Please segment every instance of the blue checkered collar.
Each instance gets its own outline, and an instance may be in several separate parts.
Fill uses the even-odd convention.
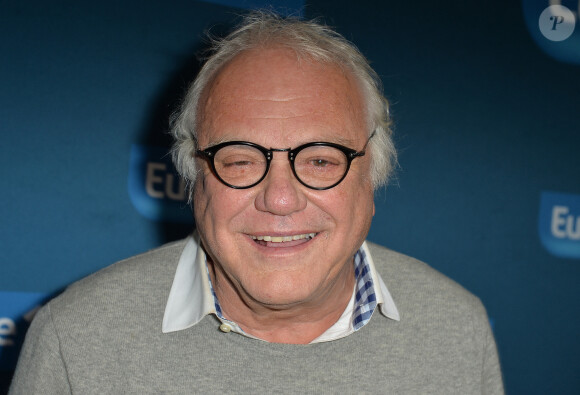
[[[212,314],[216,315],[226,328],[249,337],[254,337],[242,331],[237,324],[226,319],[222,315],[221,308],[213,290],[207,269],[205,252],[199,247],[199,235],[195,234],[189,237],[180,258],[168,299],[163,319],[162,332],[167,333],[186,329],[195,325],[207,315]],[[343,337],[361,328],[368,323],[377,307],[383,316],[395,320],[399,321],[399,314],[392,298],[385,284],[376,270],[369,250],[365,242],[356,253],[354,259],[356,282],[351,302],[337,323],[315,341],[325,341]]]

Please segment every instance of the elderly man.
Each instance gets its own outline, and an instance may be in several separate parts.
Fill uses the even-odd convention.
[[[503,393],[496,348],[483,307],[477,298],[422,263],[365,241],[374,212],[373,191],[386,182],[394,161],[386,101],[381,97],[376,76],[356,47],[322,25],[258,13],[248,16],[240,28],[215,45],[214,52],[196,79],[173,122],[175,164],[188,183],[197,229],[192,237],[115,264],[75,284],[39,312],[29,332],[11,390],[15,393],[296,393],[345,393],[442,394]]]

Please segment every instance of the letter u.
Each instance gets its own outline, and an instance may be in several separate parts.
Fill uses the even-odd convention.
[[[566,226],[566,233],[568,237],[572,240],[580,240],[580,216],[576,217],[575,217],[571,215],[567,217]],[[575,226],[575,230],[574,227],[574,222],[576,222]]]

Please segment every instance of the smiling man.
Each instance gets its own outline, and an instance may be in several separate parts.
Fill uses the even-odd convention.
[[[240,28],[218,43],[190,89],[173,122],[174,145],[173,155],[177,168],[188,183],[197,231],[189,238],[114,265],[74,285],[39,312],[29,332],[13,385],[12,393],[204,393],[227,392],[254,393],[435,393],[448,394],[503,393],[497,352],[484,309],[478,299],[425,264],[365,241],[374,213],[373,191],[386,182],[395,161],[386,102],[380,93],[378,79],[357,48],[321,24],[256,12],[246,18]]]
[[[368,135],[362,98],[355,80],[336,66],[297,60],[294,50],[275,47],[245,51],[225,65],[206,94],[201,110],[198,143],[199,147],[211,147],[220,142],[247,141],[264,147],[295,148],[295,157],[289,162],[288,151],[272,152],[268,168],[267,157],[258,149],[242,144],[224,146],[208,157],[215,164],[199,163],[200,171],[193,190],[194,213],[202,245],[209,257],[210,274],[217,299],[226,301],[222,305],[224,315],[240,325],[243,330],[266,340],[284,343],[309,343],[337,321],[351,297],[355,281],[353,257],[362,244],[369,229],[374,209],[369,155],[354,157],[349,170],[346,165],[348,158],[341,149],[331,145],[304,146],[311,143],[325,142],[365,151]],[[266,176],[253,187],[240,189],[225,185],[224,181],[243,186],[255,183],[268,169]],[[337,186],[321,190],[310,187],[329,187],[347,174]]]

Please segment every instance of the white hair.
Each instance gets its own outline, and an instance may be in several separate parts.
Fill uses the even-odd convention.
[[[376,72],[372,69],[367,60],[354,45],[329,27],[316,21],[306,21],[293,17],[282,17],[276,14],[262,11],[255,11],[245,16],[238,28],[222,39],[212,39],[209,56],[195,80],[190,87],[180,107],[171,120],[171,132],[175,140],[172,150],[172,158],[179,173],[184,178],[189,190],[196,180],[197,171],[195,160],[195,151],[197,147],[197,129],[200,123],[199,107],[204,93],[225,65],[240,54],[253,49],[280,47],[293,50],[298,58],[334,65],[351,74],[359,84],[363,98],[367,119],[368,134],[375,132],[375,136],[369,142],[371,161],[370,175],[372,184],[375,189],[386,184],[396,164],[396,152],[393,142],[388,103],[381,93],[381,82]]]

